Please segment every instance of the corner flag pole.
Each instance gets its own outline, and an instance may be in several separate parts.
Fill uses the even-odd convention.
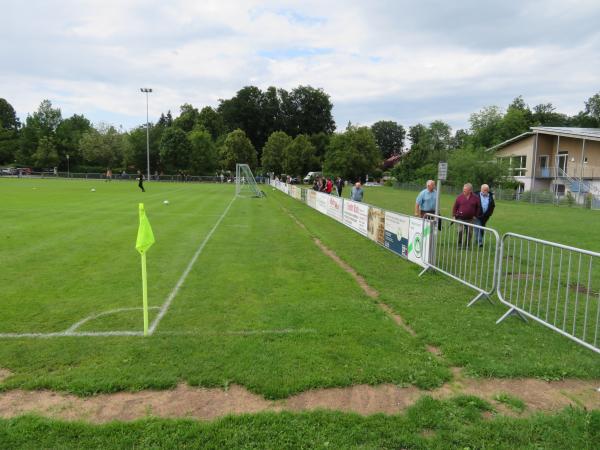
[[[142,282],[143,288],[142,286],[143,294],[143,318],[144,332],[144,336],[147,336],[148,332],[148,312],[147,289],[147,281],[146,258],[146,253],[141,253]]]
[[[144,336],[148,336],[148,312],[147,289],[146,251],[156,242],[148,219],[145,213],[144,204],[140,202],[139,207],[139,225],[136,243],[136,248],[141,256],[142,280],[143,306]]]

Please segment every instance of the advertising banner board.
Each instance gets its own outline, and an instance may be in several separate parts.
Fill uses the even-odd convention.
[[[427,225],[423,231],[423,219],[420,218],[410,217],[409,234],[408,259],[413,262],[426,268],[425,262],[429,255],[428,240],[430,229],[429,221],[425,221]]]
[[[392,251],[405,258],[409,257],[408,256],[409,230],[410,221],[410,217],[405,215],[395,213],[387,211],[385,212],[384,237],[384,246]]]
[[[324,214],[327,214],[327,207],[329,194],[319,192],[317,193],[316,204],[316,209],[320,212]]]
[[[379,208],[374,207],[370,205],[368,213],[368,237],[372,240],[382,245],[384,244],[385,220],[385,211]]]
[[[309,190],[307,194],[307,204],[311,207],[315,209],[316,209],[316,202],[317,192],[313,190]]]
[[[329,195],[328,197],[327,214],[331,217],[340,222],[343,222],[343,205],[344,199],[339,197]]]
[[[301,191],[302,189],[300,187],[294,186],[294,190],[293,197],[298,200],[301,200]]]
[[[349,200],[344,200],[343,221],[345,225],[366,236],[367,236],[368,216],[369,205]]]

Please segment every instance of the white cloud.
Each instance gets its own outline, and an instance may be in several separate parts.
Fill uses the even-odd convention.
[[[600,68],[600,35],[595,25],[600,17],[600,5],[592,1],[464,2],[456,3],[425,2],[355,1],[209,1],[181,0],[173,2],[89,1],[11,2],[0,19],[0,56],[5,63],[0,72],[0,95],[14,105],[22,119],[48,97],[68,115],[81,112],[95,121],[118,121],[129,128],[145,121],[145,100],[138,87],[153,86],[149,112],[153,118],[169,109],[175,113],[184,101],[198,106],[217,105],[218,99],[230,97],[242,87],[251,83],[263,88],[272,85],[289,89],[303,83],[326,89],[335,105],[336,120],[342,129],[349,119],[354,123],[368,123],[385,118],[400,120],[406,125],[439,117],[457,126],[465,126],[469,113],[491,103],[504,106],[521,93],[529,103],[553,102],[560,111],[573,114],[583,107],[583,101],[598,90],[596,75]]]

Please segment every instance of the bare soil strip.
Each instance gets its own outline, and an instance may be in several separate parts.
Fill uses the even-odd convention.
[[[5,379],[11,376],[12,374],[9,370],[1,368],[0,369],[0,383]]]
[[[147,417],[176,418],[193,418],[201,420],[211,420],[230,414],[289,411],[296,412],[326,409],[369,415],[378,413],[393,414],[400,413],[413,404],[423,395],[430,395],[441,400],[461,394],[475,395],[491,402],[501,414],[519,415],[493,399],[497,394],[509,394],[523,400],[527,407],[522,415],[527,415],[537,411],[551,412],[560,410],[570,405],[590,409],[600,409],[600,380],[569,380],[552,382],[530,379],[464,379],[460,378],[432,391],[423,391],[415,387],[401,387],[389,384],[376,386],[360,385],[344,388],[317,389],[301,393],[284,400],[271,401],[250,392],[243,387],[235,385],[226,390],[197,388],[181,384],[173,390],[107,394],[84,398],[50,391],[33,391],[13,390],[0,393],[0,417],[9,418],[32,413],[63,420],[82,420],[94,423],[103,423],[116,420],[129,421]]]

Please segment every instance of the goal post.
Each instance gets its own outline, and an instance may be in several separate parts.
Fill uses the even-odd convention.
[[[251,170],[248,164],[236,164],[236,176],[235,180],[236,186],[236,196],[258,197],[262,197],[263,195],[262,191],[259,189],[255,179]]]

